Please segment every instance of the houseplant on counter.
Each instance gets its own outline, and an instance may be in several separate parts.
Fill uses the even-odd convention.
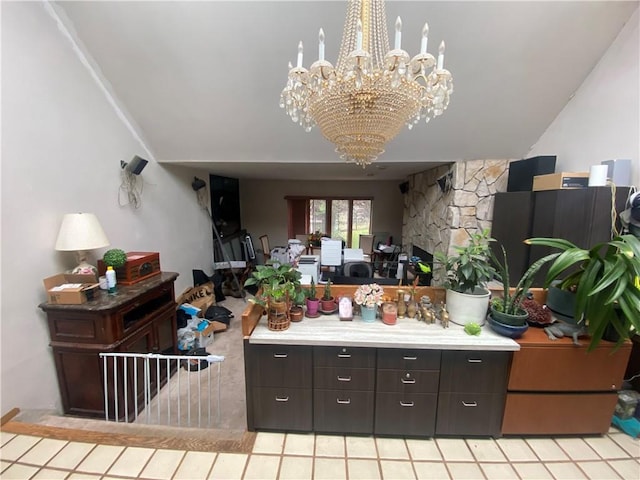
[[[531,265],[522,276],[514,288],[511,288],[507,256],[504,247],[500,245],[502,252],[502,261],[499,260],[491,250],[491,259],[497,270],[496,275],[497,279],[501,281],[503,288],[502,297],[495,297],[491,299],[491,315],[494,320],[507,325],[518,326],[525,325],[529,314],[522,306],[523,302],[526,298],[527,293],[533,282],[536,274],[544,264],[557,258],[560,254],[556,253],[550,254],[538,260]]]
[[[325,313],[333,312],[337,307],[335,300],[331,293],[331,281],[332,280],[328,279],[326,284],[325,284],[323,296],[320,301],[321,305],[321,311]]]
[[[360,305],[362,319],[366,322],[371,322],[375,321],[378,307],[382,304],[383,296],[384,292],[382,287],[376,283],[360,285],[356,290],[354,296],[354,300],[356,304]]]
[[[441,252],[436,252],[435,256],[445,270],[446,274],[445,286],[446,290],[446,305],[451,321],[460,325],[464,325],[471,322],[483,325],[487,314],[490,295],[486,285],[494,276],[496,272],[491,263],[491,253],[488,242],[494,241],[489,235],[489,231],[485,230],[479,233],[471,234],[468,244],[464,247],[454,246],[455,254],[448,256]]]
[[[632,235],[617,236],[611,241],[600,243],[587,250],[580,248],[567,240],[554,238],[534,238],[526,240],[527,244],[557,248],[561,253],[550,266],[545,282],[546,287],[556,280],[560,280],[559,287],[564,290],[575,288],[575,318],[585,321],[591,338],[589,350],[595,348],[603,339],[617,342],[617,346],[640,330],[640,288],[636,285],[640,274],[640,239]]]
[[[295,298],[296,292],[300,287],[301,273],[288,264],[278,264],[269,262],[265,265],[258,265],[255,270],[245,282],[244,287],[254,285],[261,287],[258,293],[252,301],[266,307],[267,311],[269,329],[278,331],[288,329],[290,322],[290,313],[291,301]]]
[[[309,289],[305,293],[306,297],[307,316],[311,318],[317,317],[320,314],[318,313],[320,301],[317,297],[316,286],[313,278],[312,277]]]

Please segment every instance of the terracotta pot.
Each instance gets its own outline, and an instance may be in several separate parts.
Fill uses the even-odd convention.
[[[329,312],[335,310],[335,309],[337,305],[333,296],[332,298],[331,296],[330,300],[321,299],[320,301],[321,305],[321,310],[324,312]]]
[[[290,320],[293,322],[297,322],[301,321],[304,315],[303,307],[299,306],[292,306],[290,310]]]

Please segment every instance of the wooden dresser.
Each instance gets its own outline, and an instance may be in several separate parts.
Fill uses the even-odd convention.
[[[100,291],[96,299],[80,305],[62,305],[43,303],[38,306],[46,313],[64,413],[89,417],[104,417],[104,401],[105,395],[103,383],[104,369],[99,356],[100,352],[160,353],[177,354],[176,306],[175,302],[174,283],[178,273],[164,272],[130,286],[118,286],[117,295],[110,296],[104,291]],[[129,398],[133,398],[135,389],[140,400],[145,395],[141,383],[135,387],[131,383],[127,386]],[[157,392],[158,385],[153,384],[152,393]],[[108,397],[113,400],[114,392],[108,391]],[[120,388],[117,395],[122,397],[124,388]],[[159,377],[166,380],[166,372]],[[166,368],[161,361],[162,368]]]
[[[628,360],[631,350],[631,343],[627,342],[614,352],[614,344],[604,341],[591,352],[587,352],[588,338],[579,339],[582,346],[575,346],[570,338],[564,338],[554,341],[549,340],[543,329],[531,328],[518,340],[521,350],[514,353],[507,388],[507,397],[502,428],[503,435],[528,435],[603,434],[608,431]]]

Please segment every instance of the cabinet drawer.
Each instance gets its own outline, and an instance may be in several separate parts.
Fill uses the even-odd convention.
[[[377,370],[377,392],[414,393],[438,393],[439,371],[409,370]]]
[[[362,433],[371,434],[373,430],[374,392],[334,390],[314,390],[314,402],[313,406],[314,416],[314,430],[318,432],[345,433]]]
[[[433,436],[435,431],[435,425],[437,401],[437,394],[418,394],[384,393],[378,392],[376,396],[375,419],[374,433],[385,435],[418,436]]]
[[[333,367],[373,368],[375,368],[375,349],[371,348],[335,347],[313,347],[314,361],[314,366]]]
[[[620,389],[630,353],[630,345],[625,344],[617,352],[612,353],[613,344],[604,341],[599,347],[588,353],[586,351],[587,340],[581,340],[585,345],[581,347],[577,347],[572,344],[554,344],[547,346],[539,346],[533,347],[523,346],[520,351],[514,353],[509,380],[508,389],[522,391],[593,391],[616,391]]]
[[[442,355],[442,359],[440,375],[440,392],[463,392],[486,393],[498,393],[506,391],[509,363],[511,352],[454,351],[444,351]]]
[[[312,394],[310,389],[275,388],[255,387],[252,397],[255,428],[303,431],[312,431]]]
[[[439,393],[436,426],[436,435],[467,435],[500,436],[504,405],[505,394],[472,393]]]
[[[311,349],[303,346],[257,345],[250,345],[250,373],[253,386],[268,387],[311,388],[312,382]]]
[[[375,370],[370,368],[323,367],[314,367],[314,388],[320,389],[339,390],[352,390],[373,391],[375,386]]]
[[[378,369],[420,370],[439,370],[441,354],[439,350],[405,349],[378,349],[377,354],[377,361]]]
[[[609,428],[613,411],[617,402],[617,393],[580,394],[572,393],[545,394],[539,393],[508,393],[506,402],[502,430],[503,435],[526,435],[605,434]]]

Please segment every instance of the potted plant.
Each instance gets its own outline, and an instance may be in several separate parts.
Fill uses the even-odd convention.
[[[307,317],[316,317],[320,314],[318,313],[320,301],[317,297],[316,286],[313,278],[312,277],[309,289],[305,292],[307,299],[306,297]]]
[[[529,315],[527,311],[522,307],[522,303],[526,299],[526,295],[534,280],[534,276],[544,264],[558,257],[559,253],[550,254],[534,262],[521,277],[515,287],[511,288],[509,273],[507,256],[504,247],[500,245],[502,252],[502,261],[499,260],[491,250],[491,258],[496,268],[497,279],[501,281],[503,286],[503,292],[502,297],[498,297],[492,298],[490,304],[492,320],[508,325],[517,326],[525,325]]]
[[[123,250],[119,249],[108,249],[104,254],[102,259],[105,266],[106,267],[112,266],[114,270],[116,270],[125,266],[127,259],[127,254]]]
[[[305,300],[305,293],[300,286],[297,286],[293,297],[291,302],[292,304],[290,308],[290,318],[292,322],[296,322],[301,321],[304,315],[304,311],[302,306]]]
[[[292,300],[295,296],[297,287],[299,289],[301,274],[289,264],[280,264],[269,262],[265,265],[258,265],[251,275],[244,283],[245,286],[257,285],[261,288],[256,296],[252,301],[261,305],[266,306],[268,319],[268,328],[272,330],[284,330],[289,327],[290,317],[289,312]]]
[[[640,331],[640,289],[637,282],[640,275],[640,239],[631,234],[617,236],[611,241],[599,243],[589,249],[583,249],[564,239],[550,238],[534,238],[526,240],[526,244],[551,247],[562,251],[550,266],[545,282],[545,287],[560,279],[559,287],[564,290],[575,289],[575,318],[585,322],[591,338],[589,350],[595,348],[602,339],[616,341],[619,347],[625,339],[632,337],[634,331]]]
[[[360,285],[356,290],[354,296],[354,300],[356,304],[360,305],[361,315],[364,321],[369,322],[375,321],[378,307],[382,304],[383,296],[384,292],[382,287],[376,283]]]
[[[322,297],[320,302],[321,304],[321,311],[329,313],[334,311],[336,309],[336,305],[335,300],[331,293],[331,279],[328,279],[326,284],[325,284],[323,297]]]
[[[489,231],[485,230],[479,233],[471,234],[468,244],[464,247],[454,246],[455,254],[448,256],[441,252],[436,252],[435,256],[445,270],[446,274],[445,286],[446,290],[446,307],[451,321],[460,325],[465,325],[471,321],[483,326],[487,314],[490,295],[486,285],[494,276],[496,272],[491,263],[491,254],[488,243],[495,240],[489,237]]]

